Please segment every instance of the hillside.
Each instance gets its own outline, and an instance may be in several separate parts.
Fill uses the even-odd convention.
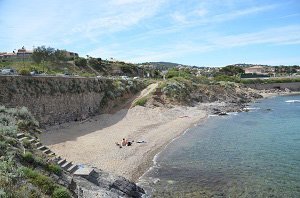
[[[162,70],[167,70],[172,68],[177,67],[183,64],[174,63],[170,62],[148,62],[146,63],[142,63],[142,65],[153,65],[155,69]]]

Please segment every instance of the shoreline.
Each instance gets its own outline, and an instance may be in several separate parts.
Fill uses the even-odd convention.
[[[216,105],[211,103],[195,107],[188,107],[176,106],[172,108],[151,108],[138,106],[128,110],[121,110],[113,114],[108,114],[100,115],[82,123],[74,122],[48,128],[46,133],[43,133],[40,138],[42,142],[57,154],[65,158],[78,164],[84,164],[98,168],[124,177],[135,182],[153,165],[153,157],[175,138],[181,136],[186,129],[206,120],[208,113],[207,109]],[[120,148],[115,145],[116,141],[120,140],[124,137],[135,141],[132,146]],[[143,140],[147,143],[135,143]]]
[[[84,164],[95,167],[114,174],[119,175],[136,182],[154,165],[154,157],[158,155],[172,142],[183,135],[190,128],[196,125],[204,123],[215,107],[231,111],[232,108],[239,109],[242,105],[233,106],[223,102],[215,102],[213,103],[201,103],[194,107],[175,106],[171,108],[165,108],[159,107],[155,108],[143,107],[138,106],[131,109],[123,109],[113,114],[103,114],[92,118],[84,122],[72,122],[48,128],[46,133],[41,134],[41,141],[59,155],[78,164]],[[119,148],[115,146],[115,142],[121,139],[125,137],[135,141],[131,147]],[[277,93],[268,93],[262,94],[263,98],[300,93],[296,92],[289,93],[285,92]],[[139,144],[135,142],[144,140],[147,142]],[[246,102],[244,105],[250,104]]]

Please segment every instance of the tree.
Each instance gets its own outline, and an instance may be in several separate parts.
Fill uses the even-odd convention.
[[[42,46],[35,48],[33,52],[32,57],[33,61],[39,64],[41,64],[41,62],[43,66],[43,70],[45,73],[45,69],[46,63],[47,61],[51,61],[55,60],[55,49],[50,47],[46,48],[45,46]]]
[[[87,60],[85,58],[79,57],[75,59],[75,65],[81,67],[86,67],[87,65]]]
[[[35,48],[32,55],[32,59],[35,60],[33,61],[39,64],[44,61],[49,61],[54,60],[55,54],[54,56],[55,52],[55,49],[50,47],[46,48],[45,46],[41,46],[36,48]]]
[[[54,58],[56,62],[63,61],[67,61],[66,50],[62,50],[56,49],[54,52]]]
[[[230,65],[231,66],[227,66],[220,69],[219,74],[223,75],[234,76],[238,74],[240,74],[244,73],[244,71],[241,67]]]
[[[92,68],[99,70],[103,70],[104,72],[104,67],[102,66],[101,61],[102,61],[101,58],[97,58],[89,57],[88,62],[89,66],[94,67]]]

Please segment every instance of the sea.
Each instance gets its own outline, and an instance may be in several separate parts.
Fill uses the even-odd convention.
[[[154,159],[154,165],[140,178],[139,183],[147,192],[146,197],[213,197],[219,198],[224,197],[257,197],[300,198],[300,95],[290,95],[288,96],[280,96],[259,100],[248,107],[248,112],[234,113],[227,116],[212,116],[205,122],[190,129],[181,136],[173,141],[160,153]]]

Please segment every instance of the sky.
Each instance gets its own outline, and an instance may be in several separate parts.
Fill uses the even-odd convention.
[[[166,61],[189,65],[204,66],[224,66],[230,64],[242,63],[280,65],[300,65],[300,0],[151,0],[51,0],[47,1],[35,0],[0,0],[0,52],[10,52],[23,46],[28,49],[43,45],[75,52],[83,57],[87,55],[104,59],[114,58],[118,60],[136,63],[156,61]]]

